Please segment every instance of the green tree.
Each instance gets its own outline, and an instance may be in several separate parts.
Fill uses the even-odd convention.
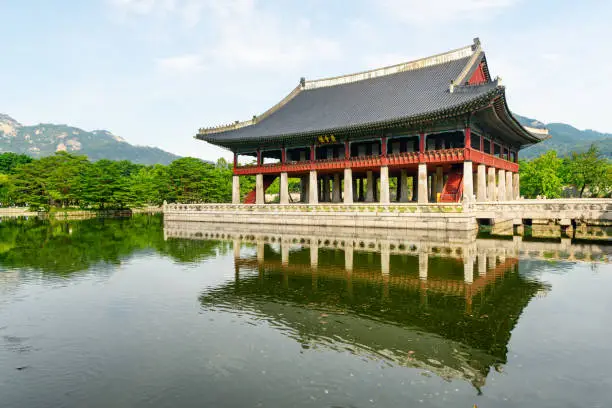
[[[584,193],[588,190],[591,196],[605,195],[608,194],[611,185],[610,174],[611,174],[609,161],[603,157],[598,149],[595,145],[591,145],[587,152],[577,153],[573,152],[568,158],[564,159],[563,174],[565,182],[575,188],[578,192],[579,197],[583,197]]]
[[[22,154],[18,154],[10,152],[0,154],[0,173],[5,174],[13,174],[16,168],[21,165],[30,163],[34,160],[32,158],[26,155]]]
[[[552,150],[533,160],[520,162],[521,186],[521,194],[528,198],[534,198],[538,196],[545,196],[548,198],[556,198],[560,197],[562,188],[562,181],[559,175],[562,163],[554,150]]]

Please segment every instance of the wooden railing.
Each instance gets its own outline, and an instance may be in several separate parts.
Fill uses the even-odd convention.
[[[338,158],[298,161],[293,161],[254,165],[237,166],[234,170],[234,174],[239,175],[270,174],[277,174],[282,172],[295,173],[306,173],[312,170],[323,171],[338,171],[348,168],[363,170],[376,169],[382,166],[388,166],[392,168],[398,168],[416,165],[420,163],[433,164],[455,164],[468,160],[507,171],[518,172],[518,164],[503,159],[471,148],[451,148],[453,149],[430,150],[422,152],[411,152],[393,153],[386,156],[379,155],[373,156],[358,156],[347,158]]]

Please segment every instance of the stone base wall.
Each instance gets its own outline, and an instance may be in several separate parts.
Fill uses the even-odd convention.
[[[428,206],[426,211],[422,208],[417,210],[417,205],[412,209],[408,207],[388,207],[382,208],[365,206],[357,211],[351,211],[341,206],[296,206],[292,209],[279,206],[248,206],[234,207],[219,205],[167,205],[164,211],[164,219],[168,221],[190,221],[260,225],[270,225],[277,229],[283,226],[302,226],[322,228],[346,228],[350,230],[377,228],[407,230],[466,231],[473,231],[477,229],[477,224],[473,214],[460,212],[462,208],[455,206]]]
[[[9,208],[0,208],[0,217],[25,217],[36,216],[39,214],[36,212],[32,212],[26,207],[11,207]]]

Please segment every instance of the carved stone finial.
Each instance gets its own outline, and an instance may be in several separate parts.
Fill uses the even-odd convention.
[[[306,81],[305,77],[301,77],[300,80],[300,85],[303,89],[305,87],[305,83]]]
[[[475,37],[473,40],[473,47],[471,48],[475,49],[479,47],[480,47],[481,43],[479,37]]]
[[[455,86],[454,81],[455,80],[451,80],[450,82],[449,91],[451,93],[455,92],[454,91]]]

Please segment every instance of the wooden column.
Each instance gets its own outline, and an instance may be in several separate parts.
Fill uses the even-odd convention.
[[[419,151],[420,153],[424,153],[425,151],[425,133],[420,133],[419,138]]]
[[[386,136],[382,136],[381,139],[381,156],[386,157],[387,155],[387,140]]]
[[[257,166],[261,166],[262,162],[262,156],[260,148],[257,148]]]
[[[464,147],[467,148],[471,148],[471,131],[470,127],[466,127],[464,131]]]

